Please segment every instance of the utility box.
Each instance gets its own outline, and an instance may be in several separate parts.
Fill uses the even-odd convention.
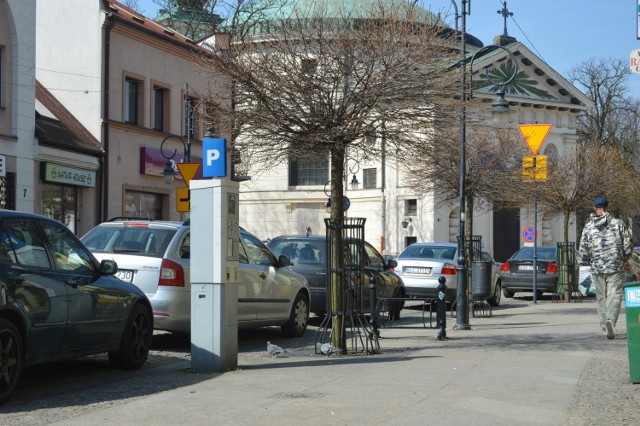
[[[472,297],[475,299],[484,299],[491,296],[491,284],[492,266],[491,261],[472,261]]]
[[[630,282],[624,284],[625,308],[626,315],[627,335],[629,362],[630,379],[631,383],[640,383],[640,282]]]

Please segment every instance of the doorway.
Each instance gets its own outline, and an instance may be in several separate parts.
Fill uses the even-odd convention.
[[[502,209],[493,212],[493,237],[494,259],[499,262],[504,262],[520,248],[520,216],[519,209]]]

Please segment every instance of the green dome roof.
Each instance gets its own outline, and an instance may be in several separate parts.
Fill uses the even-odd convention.
[[[400,0],[277,0],[265,0],[248,6],[236,19],[242,23],[255,24],[254,34],[264,34],[269,33],[268,22],[280,21],[288,19],[310,18],[341,19],[347,18],[354,19],[362,19],[371,18],[375,8],[381,6],[388,10],[393,10],[400,13],[414,3]],[[424,9],[418,8],[424,18],[419,20],[425,23],[436,24],[444,28],[450,28],[434,14]],[[230,27],[232,23],[228,21],[223,22],[222,27]]]

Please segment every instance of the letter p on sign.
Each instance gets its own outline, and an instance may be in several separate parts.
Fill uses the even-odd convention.
[[[226,144],[226,140],[222,138],[204,138],[202,144],[203,153],[202,158],[204,159],[203,170],[203,177],[223,177],[227,175],[227,165]]]

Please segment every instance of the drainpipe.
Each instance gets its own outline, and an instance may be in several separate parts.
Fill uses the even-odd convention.
[[[381,253],[385,254],[385,249],[387,244],[386,239],[386,201],[385,197],[386,175],[386,142],[385,123],[383,120],[382,124],[383,134],[382,132],[381,147],[381,215],[380,213],[381,221],[381,242],[380,240],[381,248]]]
[[[114,25],[114,19],[110,9],[110,4],[108,0],[103,0],[106,16],[103,26],[104,30],[103,43],[103,113],[102,111],[103,118],[102,125],[104,160],[101,169],[101,183],[99,188],[98,205],[97,214],[98,212],[98,224],[107,220],[108,212],[108,208],[109,158],[109,98],[110,88],[109,84],[110,80],[110,40],[111,30]]]

